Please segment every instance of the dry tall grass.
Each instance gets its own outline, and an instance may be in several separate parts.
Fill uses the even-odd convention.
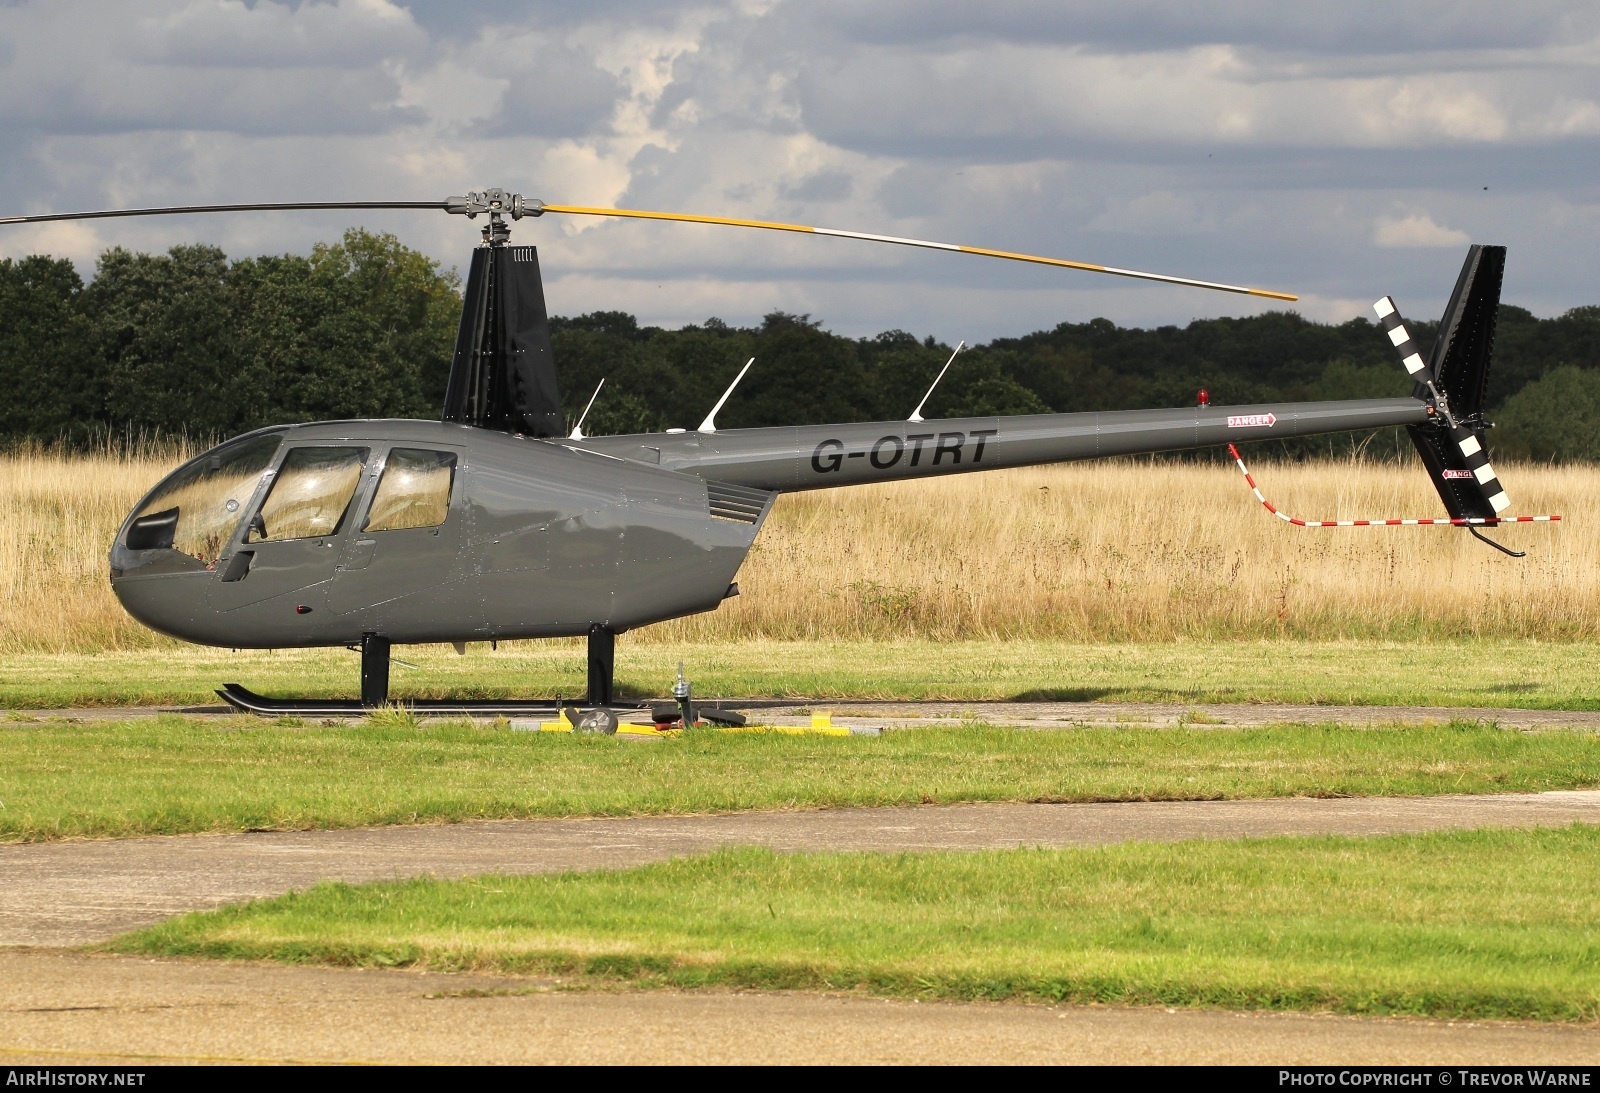
[[[145,492],[190,453],[178,447],[161,445],[69,458],[39,449],[26,449],[0,458],[0,651],[87,651],[169,644],[128,617],[109,590],[107,553],[120,523]]]
[[[743,638],[1046,637],[1093,640],[1257,637],[1531,637],[1566,640],[1600,637],[1600,544],[1589,530],[1600,513],[1600,469],[1510,465],[1500,468],[1519,512],[1562,512],[1565,523],[1506,528],[1493,534],[1530,554],[1520,562],[1495,553],[1456,528],[1305,529],[1288,526],[1264,513],[1231,467],[1125,462],[1075,465],[792,496],[781,499],[739,578],[744,594],[717,612],[646,629],[639,639],[717,641]],[[167,644],[124,615],[108,589],[106,551],[120,521],[146,490],[180,459],[178,452],[73,458],[31,451],[0,458],[0,651],[87,651]],[[1254,467],[1268,496],[1286,511],[1312,518],[1439,514],[1440,504],[1419,467],[1340,462]]]
[[[1491,534],[1529,557],[1508,559],[1454,527],[1313,529],[1289,526],[1263,511],[1234,467],[1122,461],[1073,465],[790,496],[781,500],[739,577],[744,594],[715,613],[656,628],[665,636],[713,640],[730,637],[1055,637],[1091,640],[1255,637],[1532,637],[1570,640],[1600,636],[1600,544],[1590,530],[1600,512],[1600,469],[1509,465],[1499,468],[1519,513],[1562,512],[1564,523],[1503,528]],[[1269,498],[1284,510],[1307,519],[1445,515],[1420,466],[1342,461],[1253,467]]]

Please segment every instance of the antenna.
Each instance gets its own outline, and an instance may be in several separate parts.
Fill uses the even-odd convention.
[[[716,430],[714,419],[736,387],[754,362],[754,357],[751,357],[713,407],[699,427],[697,433],[715,434]]]
[[[964,346],[964,340],[959,343],[930,387],[907,420],[911,422],[922,422],[921,410],[947,371],[951,364]]]
[[[600,391],[606,381],[604,376],[600,381],[573,430],[568,438],[574,440],[581,440],[586,438],[582,432],[582,426]]]

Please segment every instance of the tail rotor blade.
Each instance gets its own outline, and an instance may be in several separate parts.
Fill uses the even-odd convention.
[[[1401,358],[1401,362],[1411,376],[1419,382],[1432,385],[1434,381],[1433,372],[1421,356],[1392,298],[1386,295],[1372,306],[1383,325],[1386,333]]]
[[[1496,516],[1509,507],[1510,502],[1493,469],[1487,450],[1482,443],[1482,430],[1458,424],[1449,431],[1452,440],[1464,459],[1465,469],[1471,473],[1473,479]]]
[[[1441,497],[1454,517],[1496,517],[1511,506],[1483,443],[1483,425],[1460,421],[1450,409],[1450,399],[1439,389],[1433,371],[1412,339],[1393,297],[1385,296],[1372,306],[1407,372],[1430,392],[1444,427],[1410,426],[1411,435]],[[1440,432],[1451,435],[1446,443]]]

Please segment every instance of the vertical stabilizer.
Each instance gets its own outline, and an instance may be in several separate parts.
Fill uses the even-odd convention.
[[[487,321],[486,315],[491,249],[486,246],[473,249],[463,300],[463,306],[451,368],[448,379],[442,421],[468,424],[481,424],[483,394],[481,381],[483,332]]]
[[[1459,420],[1480,418],[1482,412],[1494,342],[1498,307],[1506,255],[1506,247],[1474,245],[1470,250],[1442,319],[1430,360],[1437,384],[1448,396],[1452,411]]]

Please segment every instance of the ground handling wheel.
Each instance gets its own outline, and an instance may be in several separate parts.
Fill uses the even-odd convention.
[[[613,711],[603,706],[581,714],[573,723],[575,732],[580,733],[612,735],[618,731],[619,719]]]

